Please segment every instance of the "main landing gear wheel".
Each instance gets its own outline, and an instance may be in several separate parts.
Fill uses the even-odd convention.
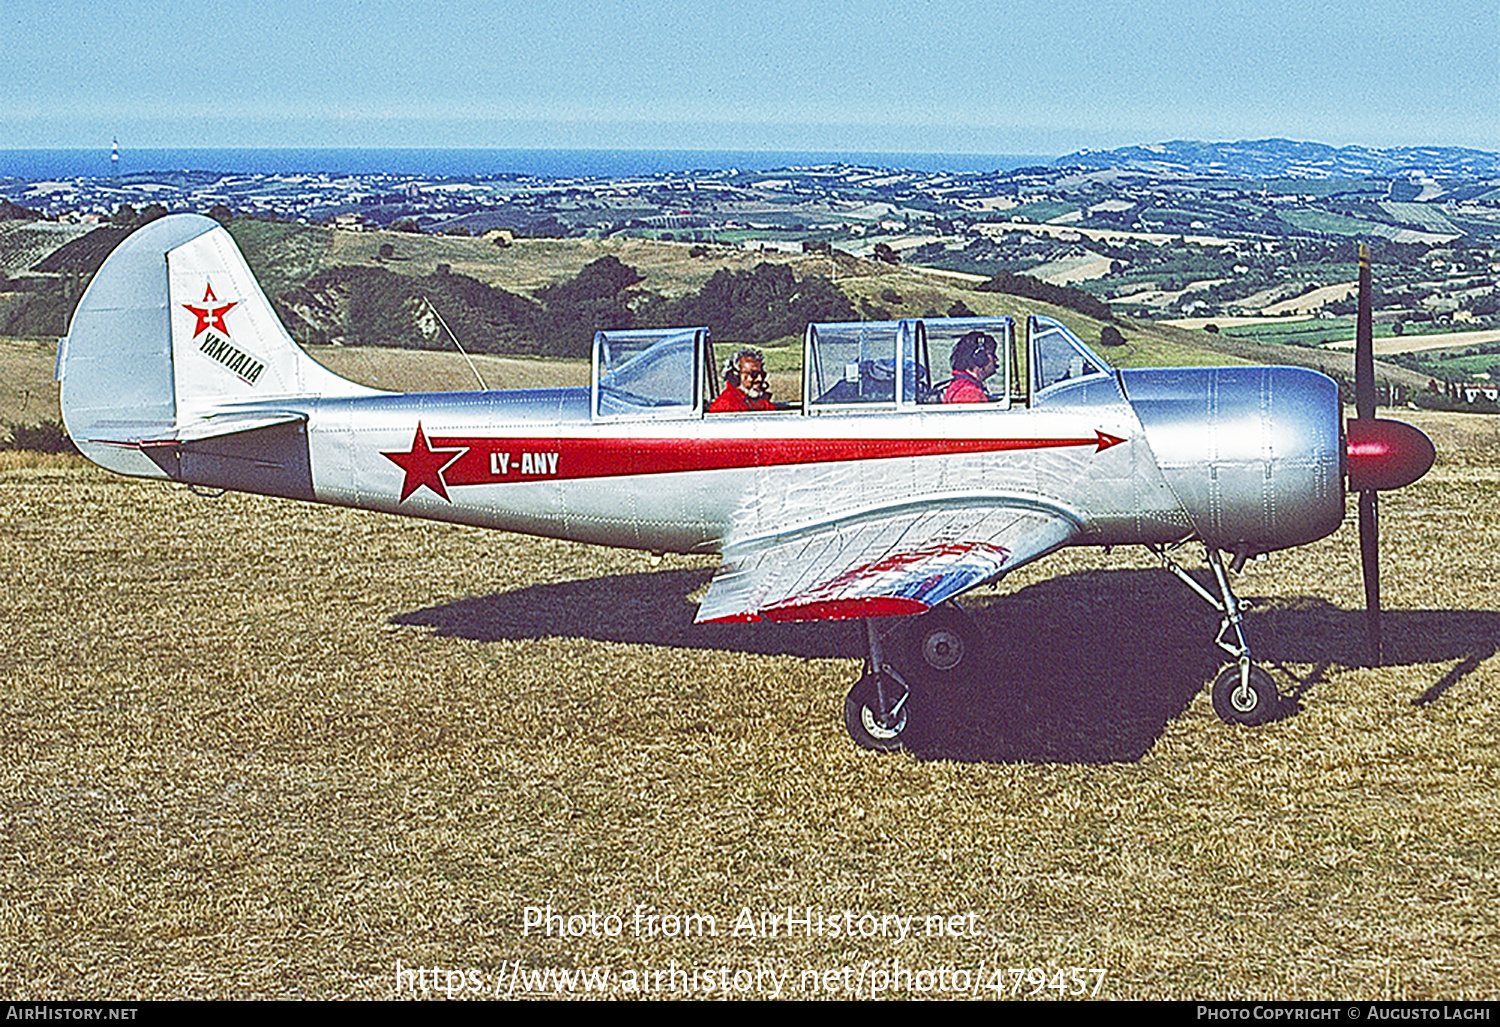
[[[863,748],[883,752],[898,751],[901,747],[908,724],[906,705],[907,693],[905,688],[889,676],[865,673],[853,687],[844,702],[844,720],[846,729],[853,740]],[[890,712],[882,715],[878,688],[883,688],[887,701],[893,707]]]
[[[966,612],[954,605],[942,605],[934,608],[914,620],[907,637],[905,669],[909,677],[919,685],[947,689],[968,681],[981,659],[983,639],[977,626]]]
[[[1226,723],[1257,726],[1278,718],[1283,712],[1283,702],[1274,681],[1268,672],[1255,665],[1249,667],[1248,681],[1242,681],[1240,666],[1232,665],[1225,668],[1216,678],[1212,687],[1212,702],[1216,714]]]

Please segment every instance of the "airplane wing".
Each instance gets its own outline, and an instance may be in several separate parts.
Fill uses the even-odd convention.
[[[972,499],[951,504],[888,509],[776,536],[729,544],[724,551],[724,560],[700,606],[696,622],[830,620],[920,613],[1060,547],[1079,531],[1077,522],[1063,511],[1010,500]]]

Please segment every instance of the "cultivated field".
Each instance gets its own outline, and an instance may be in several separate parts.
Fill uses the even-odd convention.
[[[1353,530],[1252,566],[1241,579],[1253,642],[1302,710],[1260,730],[1229,728],[1214,718],[1203,685],[1217,670],[1207,608],[1138,554],[1062,553],[970,603],[993,642],[990,669],[914,755],[877,756],[854,748],[838,719],[861,650],[854,625],[693,627],[693,604],[713,561],[625,553],[254,497],[200,498],[181,488],[119,479],[70,460],[1,454],[0,678],[7,742],[0,750],[0,992],[13,999],[232,997],[384,998],[450,986],[461,994],[584,993],[583,970],[610,994],[745,995],[966,994],[1086,991],[1110,998],[1500,997],[1500,751],[1496,418],[1413,414],[1440,442],[1440,463],[1420,484],[1383,501],[1389,665],[1365,667]]]
[[[1272,317],[1309,313],[1315,313],[1328,304],[1348,299],[1357,293],[1358,281],[1331,285],[1311,290],[1298,296],[1270,305],[1261,312],[1265,315]]]
[[[1436,350],[1460,349],[1468,347],[1488,344],[1500,341],[1500,330],[1481,330],[1478,331],[1390,336],[1372,340],[1374,352],[1379,355]],[[1354,339],[1325,343],[1327,349],[1354,349]]]

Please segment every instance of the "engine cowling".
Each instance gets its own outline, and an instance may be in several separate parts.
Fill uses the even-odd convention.
[[[1305,368],[1267,366],[1125,370],[1120,373],[1128,397],[1139,416],[1163,474],[1203,540],[1227,551],[1261,552],[1314,542],[1336,530],[1344,517],[1344,448],[1340,430],[1341,410],[1337,383],[1325,375]]]

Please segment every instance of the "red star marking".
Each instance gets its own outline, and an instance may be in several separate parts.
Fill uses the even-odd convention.
[[[446,501],[450,501],[442,472],[462,454],[467,451],[467,447],[431,449],[419,421],[410,451],[382,452],[384,456],[405,470],[405,477],[399,502],[403,502],[419,488],[425,486]]]
[[[210,302],[217,303],[217,298],[214,294],[210,284],[206,284],[205,294],[203,302],[205,306],[199,307],[188,304],[181,305],[195,316],[197,320],[193,334],[194,340],[207,329],[212,328],[221,333],[227,338],[230,334],[224,321],[224,314],[237,305],[237,301],[218,306],[209,306]]]

